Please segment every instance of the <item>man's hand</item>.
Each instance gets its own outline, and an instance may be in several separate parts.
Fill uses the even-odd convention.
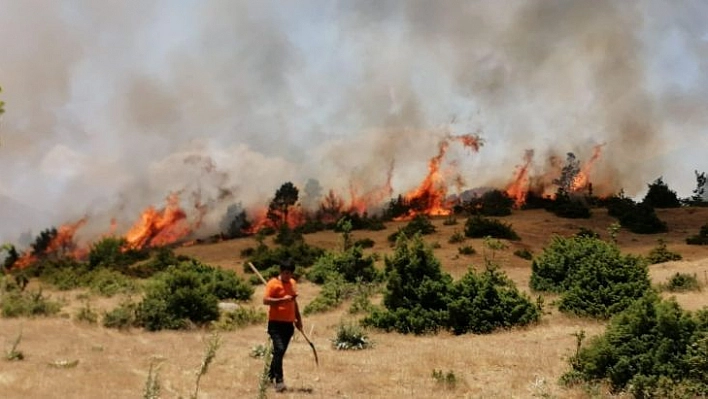
[[[298,330],[302,331],[303,326],[302,325],[302,321],[301,319],[297,319],[295,322],[295,326]]]
[[[286,302],[295,301],[297,296],[297,295],[292,296],[290,295],[284,295],[286,296],[282,297],[281,301]]]

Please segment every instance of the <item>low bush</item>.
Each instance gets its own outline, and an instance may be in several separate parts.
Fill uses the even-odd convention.
[[[669,397],[700,397],[708,395],[708,309],[703,309],[695,313],[685,311],[673,300],[663,301],[652,295],[647,295],[611,319],[605,333],[593,339],[583,348],[580,341],[577,353],[568,360],[572,369],[561,378],[565,383],[584,382],[606,382],[616,391],[627,390],[636,398]]]
[[[697,277],[695,274],[691,275],[692,274],[681,273],[677,272],[668,279],[666,283],[660,284],[659,288],[663,290],[673,292],[696,291],[700,291],[701,287]]]
[[[145,250],[137,250],[129,247],[125,238],[107,237],[91,245],[88,260],[88,265],[89,269],[94,269],[102,267],[123,271],[133,264],[137,262],[148,258],[149,252]]]
[[[1,312],[3,317],[23,317],[50,316],[58,314],[62,307],[62,303],[54,301],[42,294],[42,289],[24,292],[18,291],[13,291],[5,292],[2,297],[2,301],[0,305]]]
[[[448,243],[452,244],[465,242],[466,238],[465,236],[462,232],[455,230],[451,237],[448,239]]]
[[[533,254],[529,249],[525,248],[521,249],[519,249],[513,252],[514,255],[520,258],[527,260],[532,260],[533,258]]]
[[[515,201],[504,191],[493,189],[486,192],[477,198],[472,198],[464,204],[464,208],[471,214],[486,216],[493,216],[498,217],[510,215]]]
[[[120,303],[117,307],[109,311],[104,312],[102,320],[102,326],[109,328],[113,328],[121,330],[139,326],[137,315],[138,304],[129,299],[126,299]]]
[[[314,264],[317,259],[325,253],[325,250],[302,242],[298,242],[289,246],[280,246],[271,248],[264,244],[256,247],[254,254],[247,259],[247,262],[251,262],[259,270],[265,270],[269,268],[280,264],[280,260],[289,259],[296,265],[304,267],[308,267]],[[244,273],[253,273],[246,262],[244,266]]]
[[[337,350],[360,350],[370,348],[373,346],[373,342],[369,338],[365,331],[358,325],[350,323],[339,323],[335,337],[331,340],[333,347]]]
[[[191,324],[202,325],[211,322],[219,318],[218,299],[249,300],[253,292],[253,288],[233,272],[219,269],[194,261],[192,262],[183,262],[175,266],[171,266],[165,271],[157,275],[147,284],[145,296],[139,305],[136,313],[137,321],[140,325],[151,331],[166,329],[179,329],[186,328]]]
[[[317,284],[323,284],[331,273],[337,273],[341,275],[346,282],[353,283],[358,281],[369,282],[375,281],[381,279],[381,273],[376,269],[373,256],[364,256],[362,248],[358,246],[354,246],[342,252],[327,252],[316,260],[314,264],[306,273],[307,279]]]
[[[267,319],[267,314],[262,308],[239,306],[237,308],[231,311],[222,312],[218,320],[214,321],[212,325],[213,328],[221,331],[231,331],[251,325],[258,324],[264,324]]]
[[[458,247],[458,253],[461,255],[472,255],[476,254],[476,251],[473,246],[468,245],[464,246]]]
[[[427,216],[423,215],[416,215],[413,219],[408,222],[406,226],[400,228],[395,232],[388,236],[388,241],[391,243],[395,243],[397,239],[400,235],[404,235],[407,237],[413,237],[415,234],[428,235],[436,232],[436,228]]]
[[[701,226],[698,234],[690,237],[686,239],[686,243],[690,245],[708,245],[708,223]]]
[[[480,273],[470,270],[458,281],[454,284],[448,310],[449,314],[448,328],[455,334],[463,334],[469,332],[482,334],[516,326],[523,326],[539,321],[541,314],[540,308],[533,303],[525,294],[521,293],[510,279],[496,267],[488,265],[486,269]]]
[[[468,218],[468,219],[465,225],[465,237],[478,238],[489,237],[501,239],[520,240],[519,236],[513,229],[511,225],[498,220],[479,216],[475,216]]]
[[[650,289],[647,267],[643,259],[637,256],[621,254],[617,246],[595,238],[579,237],[554,237],[550,245],[532,261],[532,273],[529,286],[534,290],[556,292],[560,293],[559,310],[579,315],[602,318],[606,318],[623,310],[635,300],[644,296]]]
[[[556,197],[549,205],[546,209],[561,218],[578,219],[588,219],[592,215],[589,207],[582,197],[580,198],[559,192]]]
[[[335,273],[331,273],[326,279],[319,293],[303,310],[303,315],[309,315],[315,313],[319,313],[328,311],[337,307],[345,300],[351,297],[355,291],[353,284],[346,281],[341,274]]]
[[[668,250],[666,243],[663,239],[659,239],[657,246],[651,249],[647,257],[646,257],[649,264],[657,264],[666,262],[670,261],[681,260],[682,256],[680,254]]]
[[[432,249],[424,244],[419,234],[410,240],[398,239],[393,256],[385,258],[387,280],[383,301],[383,307],[373,307],[369,314],[361,321],[363,325],[390,331],[418,334],[434,333],[443,330],[449,330],[456,334],[471,333],[487,333],[497,329],[528,324],[540,318],[540,308],[529,301],[524,295],[520,294],[512,282],[508,278],[489,262],[485,272],[478,274],[471,270],[458,283],[453,283],[451,276],[441,270],[439,261],[433,256]]]

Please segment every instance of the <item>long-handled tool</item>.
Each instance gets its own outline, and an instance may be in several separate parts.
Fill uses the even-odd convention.
[[[315,360],[317,367],[319,364],[318,359],[318,355],[316,349],[314,345],[300,326],[298,329],[303,337],[312,349]],[[251,262],[247,262],[249,266],[252,270],[260,279],[264,285],[267,285],[267,281],[265,279],[257,269]],[[297,307],[297,302],[295,302]]]

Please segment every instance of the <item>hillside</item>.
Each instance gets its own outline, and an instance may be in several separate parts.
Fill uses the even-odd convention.
[[[297,335],[285,359],[286,380],[292,389],[283,395],[268,391],[269,397],[306,398],[523,398],[534,397],[583,398],[592,396],[580,388],[566,389],[557,385],[557,378],[568,369],[564,359],[574,351],[576,340],[573,334],[583,330],[589,336],[603,332],[604,323],[565,316],[549,306],[540,324],[529,328],[491,334],[454,336],[447,334],[419,337],[369,332],[376,346],[368,351],[340,352],[333,349],[330,342],[340,322],[351,319],[344,308],[305,318],[305,327],[318,349],[321,366],[315,367],[309,346]],[[157,360],[163,398],[188,397],[191,393],[209,332],[203,330],[149,333],[139,330],[123,332],[73,321],[76,310],[88,304],[96,309],[110,309],[123,298],[98,298],[79,291],[58,292],[45,289],[45,293],[68,302],[61,318],[1,319],[0,335],[7,350],[21,333],[19,348],[26,356],[25,360],[5,364],[0,370],[0,398],[118,398],[141,397],[151,363]],[[646,255],[662,238],[671,251],[680,253],[684,260],[649,266],[654,283],[663,282],[674,272],[695,273],[704,286],[708,286],[708,247],[685,245],[685,238],[696,233],[708,220],[708,208],[657,209],[658,216],[668,224],[668,234],[638,235],[621,230],[616,238],[624,252]],[[254,326],[221,335],[222,345],[200,386],[199,398],[256,398],[262,361],[248,356],[252,348],[266,342],[265,326]],[[581,226],[607,237],[607,228],[616,221],[597,209],[589,220],[560,219],[542,210],[516,211],[502,220],[512,225],[522,239],[493,256],[521,290],[527,291],[531,263],[512,254],[523,247],[538,255],[554,234],[567,236],[576,233]],[[470,267],[481,267],[485,253],[481,240],[466,240],[478,253],[472,256],[460,256],[457,249],[460,244],[449,244],[448,239],[456,231],[463,231],[465,218],[458,218],[458,224],[445,227],[442,218],[433,220],[438,232],[425,237],[426,242],[437,244],[434,253],[447,271],[457,278]],[[176,253],[192,256],[208,263],[243,273],[242,249],[256,245],[255,239],[248,238],[179,248]],[[386,255],[393,251],[385,238],[406,222],[392,222],[382,231],[353,231],[354,239],[371,238],[377,244],[367,251]],[[334,249],[340,245],[341,236],[329,231],[304,236],[309,244]],[[684,308],[695,309],[708,305],[708,298],[700,291],[675,295]],[[440,384],[431,376],[434,370],[453,373],[457,384],[451,389]],[[301,306],[305,306],[318,292],[318,287],[303,280],[301,287]],[[250,305],[261,307],[262,287],[258,286]],[[53,367],[63,361],[79,363],[72,367]]]

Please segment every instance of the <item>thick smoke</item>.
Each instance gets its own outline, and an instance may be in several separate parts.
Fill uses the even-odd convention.
[[[302,191],[308,179],[316,179],[324,192],[333,189],[344,197],[354,184],[363,192],[387,184],[389,169],[395,194],[415,188],[427,172],[427,163],[444,135],[479,132],[486,142],[477,154],[451,146],[448,155],[469,188],[507,185],[527,150],[533,150],[532,174],[543,174],[550,158],[573,152],[581,162],[591,156],[594,145],[606,144],[591,176],[595,188],[637,196],[658,176],[685,197],[695,188],[694,170],[706,171],[706,103],[708,97],[706,3],[686,0],[680,6],[658,1],[446,1],[318,1],[310,2],[242,1],[88,1],[0,0],[0,77],[6,109],[0,125],[0,241],[12,240],[30,228],[34,231],[89,216],[86,236],[107,232],[112,217],[124,231],[146,206],[161,206],[170,192],[179,192],[188,214],[194,206],[206,206],[205,229],[216,228],[230,205],[264,206],[282,182],[293,181]]]

